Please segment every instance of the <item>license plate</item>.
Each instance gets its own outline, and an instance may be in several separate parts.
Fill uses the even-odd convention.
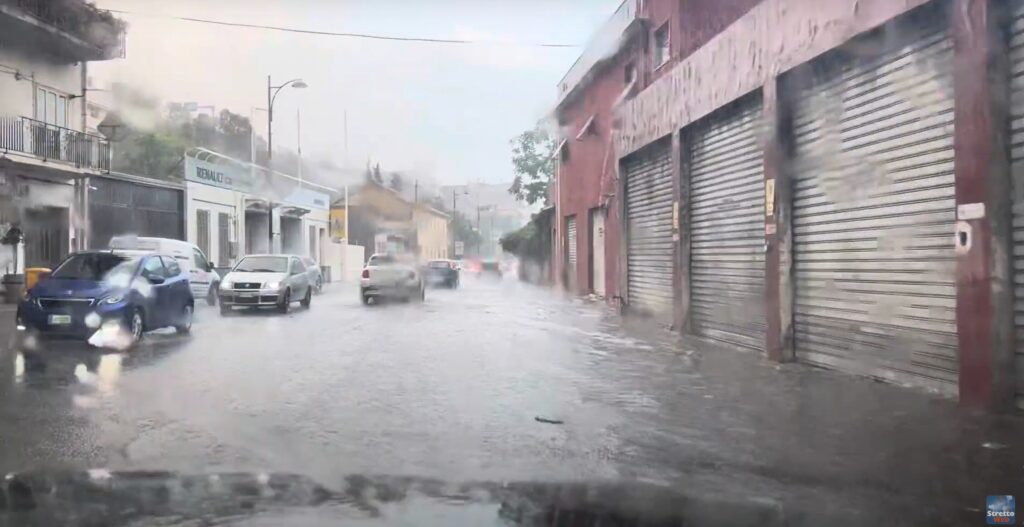
[[[255,298],[257,295],[257,293],[238,293],[238,297],[241,298]]]
[[[70,315],[49,315],[49,325],[67,325],[71,324],[72,319]]]

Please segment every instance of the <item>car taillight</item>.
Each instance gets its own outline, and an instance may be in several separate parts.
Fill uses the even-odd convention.
[[[368,269],[364,269],[361,276],[366,279],[370,278],[370,273]]]

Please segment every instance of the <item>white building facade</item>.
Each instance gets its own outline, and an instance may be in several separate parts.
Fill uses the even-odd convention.
[[[16,250],[0,247],[0,273],[19,273],[26,267],[41,266],[52,267],[72,250],[87,247],[87,208],[88,178],[109,171],[109,143],[101,136],[87,132],[88,92],[85,88],[88,62],[121,57],[124,25],[109,14],[81,1],[54,2],[28,1],[0,4],[0,231],[0,235],[15,227],[22,232],[23,242]]]
[[[339,276],[343,249],[330,239],[329,222],[331,189],[276,172],[272,174],[263,168],[206,150],[198,149],[187,153],[185,163],[186,195],[186,238],[202,249],[216,266],[226,268],[232,266],[245,254],[284,253],[311,257],[321,265],[329,267],[333,276]]]

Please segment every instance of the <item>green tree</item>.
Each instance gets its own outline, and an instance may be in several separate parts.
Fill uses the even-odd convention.
[[[549,204],[548,188],[554,173],[554,164],[552,156],[557,146],[555,138],[551,136],[541,122],[535,128],[524,132],[511,141],[514,176],[513,182],[508,191],[518,199],[532,205],[538,202]]]
[[[395,172],[391,174],[390,183],[390,187],[394,190],[400,193],[404,190],[404,181],[400,173]]]

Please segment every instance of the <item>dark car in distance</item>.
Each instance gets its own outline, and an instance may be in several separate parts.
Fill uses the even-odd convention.
[[[481,268],[480,275],[483,276],[489,276],[495,278],[502,278],[503,275],[500,262],[492,260],[482,261],[480,268]]]
[[[173,257],[158,254],[90,251],[73,253],[62,261],[51,274],[27,291],[19,304],[16,317],[19,331],[35,331],[42,335],[64,336],[88,340],[102,328],[122,329],[129,346],[139,343],[145,331],[171,326],[181,333],[190,332],[195,304],[187,276]]]
[[[456,262],[449,260],[432,260],[427,263],[427,275],[429,284],[435,286],[441,286],[454,289],[458,287],[460,278],[459,266]]]

